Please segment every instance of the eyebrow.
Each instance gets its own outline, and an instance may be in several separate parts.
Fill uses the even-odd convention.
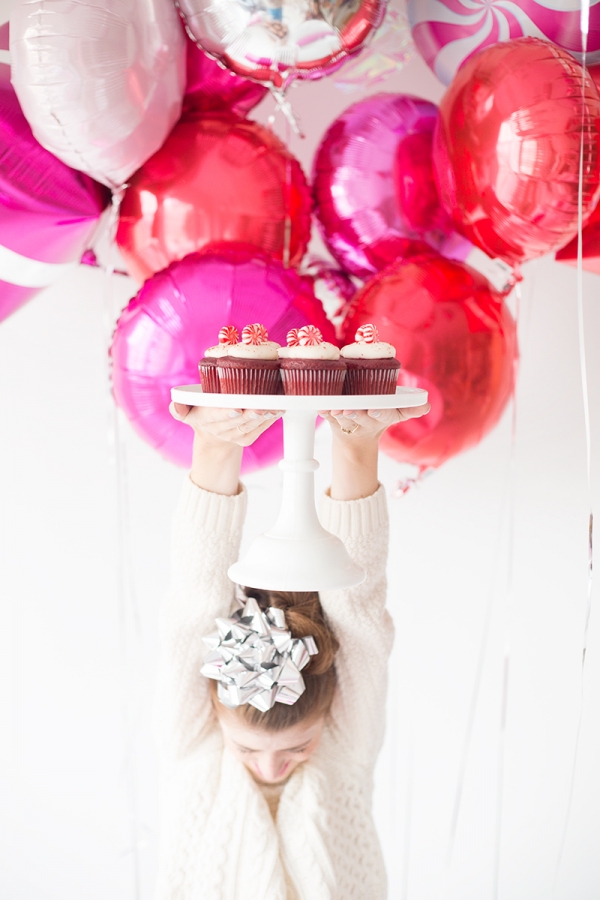
[[[292,752],[303,749],[310,744],[310,738],[309,740],[295,747],[291,748],[285,748],[282,752]],[[250,752],[260,752],[254,748],[249,748],[239,744],[234,739],[234,742],[238,748],[242,750],[246,750]]]

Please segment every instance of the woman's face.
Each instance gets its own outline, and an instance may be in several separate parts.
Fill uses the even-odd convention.
[[[324,718],[313,719],[278,732],[270,732],[250,727],[239,721],[235,715],[224,711],[219,713],[219,721],[226,746],[251,772],[259,782],[274,784],[285,780],[298,765],[308,759],[318,747],[324,723]]]

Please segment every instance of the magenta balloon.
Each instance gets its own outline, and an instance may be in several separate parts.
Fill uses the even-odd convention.
[[[201,112],[229,110],[244,118],[251,109],[259,103],[268,92],[268,88],[250,80],[236,75],[229,69],[210,57],[192,41],[187,40],[187,82],[183,104],[184,113],[201,111]]]
[[[316,209],[325,241],[330,251],[346,270],[362,278],[370,276],[395,260],[412,254],[416,250],[409,241],[424,241],[438,249],[452,229],[449,219],[441,208],[433,176],[431,157],[432,136],[437,117],[437,106],[425,100],[404,94],[380,93],[359,102],[348,108],[328,129],[317,152],[313,172]]]
[[[198,363],[207,347],[216,344],[219,330],[225,324],[235,325],[240,332],[247,323],[262,322],[266,327],[270,338],[283,344],[289,328],[314,323],[321,329],[326,340],[335,341],[333,330],[313,292],[309,281],[256,249],[245,245],[231,244],[217,246],[174,263],[148,280],[120,317],[111,346],[113,391],[116,402],[125,412],[138,434],[169,460],[179,465],[190,466],[193,433],[189,427],[173,419],[168,411],[171,387],[198,382]],[[275,462],[282,457],[282,431],[279,421],[244,452],[243,470],[247,472]]]
[[[97,224],[100,214],[109,201],[110,192],[87,176],[68,167],[41,146],[33,136],[10,82],[9,66],[1,65],[0,70],[0,322],[41,289],[62,275],[66,264],[78,262]]]

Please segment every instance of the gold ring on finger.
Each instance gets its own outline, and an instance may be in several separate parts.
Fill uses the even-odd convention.
[[[355,423],[353,428],[351,429],[341,428],[342,433],[347,434],[349,435],[354,433],[359,427],[359,423]]]

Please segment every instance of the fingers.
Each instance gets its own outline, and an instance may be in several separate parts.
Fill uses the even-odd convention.
[[[431,406],[428,402],[426,404],[416,407],[397,409],[393,411],[399,415],[398,421],[404,421],[412,418],[416,418],[425,415],[431,410]]]

